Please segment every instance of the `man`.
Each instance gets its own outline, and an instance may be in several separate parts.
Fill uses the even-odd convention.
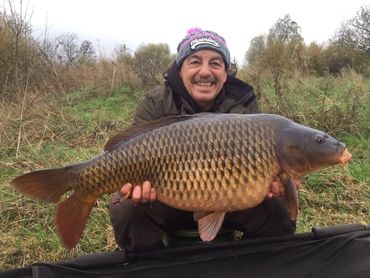
[[[133,125],[137,125],[161,118],[171,116],[204,112],[227,113],[258,113],[259,110],[253,88],[242,81],[228,74],[228,70],[230,66],[230,54],[223,37],[214,32],[206,31],[197,28],[189,30],[187,35],[178,45],[178,54],[176,60],[166,73],[165,78],[165,83],[147,94],[139,104],[134,116]],[[146,181],[141,185],[126,184],[114,195],[109,207],[111,220],[115,235],[116,241],[120,247],[132,251],[143,252],[163,247],[161,240],[164,230],[170,230],[196,228],[197,224],[193,219],[193,213],[175,209],[156,201],[156,193],[150,182]],[[264,202],[254,208],[243,211],[231,212],[227,213],[223,223],[223,227],[242,231],[249,237],[291,234],[295,232],[295,223],[291,221],[288,211],[282,199],[270,197],[281,195],[278,179],[271,185],[271,191]]]

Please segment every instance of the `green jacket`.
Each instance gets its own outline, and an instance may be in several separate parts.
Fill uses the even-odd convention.
[[[171,116],[189,114],[193,114],[201,112],[185,88],[180,78],[178,69],[174,63],[165,75],[165,82],[146,94],[139,104],[134,115],[133,125],[141,124],[153,120]],[[232,76],[228,75],[227,80],[222,90],[217,97],[215,106],[211,112],[218,113],[238,113],[243,114],[260,113],[255,94],[252,87],[246,83]]]

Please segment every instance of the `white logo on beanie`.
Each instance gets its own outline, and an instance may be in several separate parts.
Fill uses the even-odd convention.
[[[197,38],[191,41],[190,44],[190,49],[194,50],[198,46],[204,44],[210,45],[219,48],[221,48],[220,44],[216,41],[210,37],[200,37],[202,38]]]

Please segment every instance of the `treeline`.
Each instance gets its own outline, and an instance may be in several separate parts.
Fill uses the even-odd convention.
[[[345,69],[352,69],[368,78],[370,74],[370,7],[361,7],[361,10],[357,13],[355,17],[344,22],[333,37],[323,44],[319,44],[315,42],[306,45],[300,32],[300,28],[297,22],[293,21],[289,15],[278,20],[269,31],[268,35],[261,35],[253,39],[245,56],[245,70],[249,79],[254,80],[254,83],[258,84],[268,75],[272,77],[274,84],[275,93],[280,96],[282,95],[282,81],[297,74],[307,76],[312,75],[320,77],[329,75],[333,76],[337,76]]]
[[[93,44],[87,40],[80,41],[77,34],[69,33],[62,34],[52,40],[46,37],[41,40],[33,38],[29,15],[23,12],[17,12],[11,5],[9,11],[0,13],[0,98],[4,101],[15,101],[27,91],[42,93],[49,92],[61,94],[74,90],[88,89],[105,90],[113,89],[125,84],[148,88],[157,84],[162,81],[162,75],[174,58],[167,44],[148,44],[139,46],[135,51],[128,49],[125,44],[117,45],[110,58],[97,53]],[[261,80],[267,76],[273,80],[276,94],[280,96],[283,92],[282,86],[283,80],[296,74],[321,76],[338,75],[344,69],[350,68],[365,76],[369,77],[370,51],[370,7],[361,7],[360,11],[352,18],[342,24],[338,30],[328,42],[324,44],[313,43],[306,45],[300,33],[300,28],[298,23],[294,21],[287,15],[276,22],[267,35],[262,35],[254,38],[246,52],[244,65],[239,69],[239,74],[247,79],[258,87]]]
[[[7,12],[0,12],[0,99],[6,101],[13,101],[24,95],[24,91],[33,92],[53,92],[59,95],[73,90],[88,89],[112,89],[128,83],[146,88],[161,81],[163,72],[167,69],[174,57],[167,44],[149,44],[140,46],[133,52],[127,48],[125,44],[117,46],[109,58],[99,54],[92,43],[87,40],[80,41],[77,34],[71,33],[65,33],[51,39],[46,37],[41,40],[33,37],[30,18],[26,12],[17,12],[11,4]]]

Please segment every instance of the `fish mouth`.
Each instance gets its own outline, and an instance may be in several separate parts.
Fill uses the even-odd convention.
[[[338,159],[339,163],[341,163],[343,165],[347,164],[351,159],[352,158],[352,154],[349,152],[347,148],[345,148],[341,154]]]

